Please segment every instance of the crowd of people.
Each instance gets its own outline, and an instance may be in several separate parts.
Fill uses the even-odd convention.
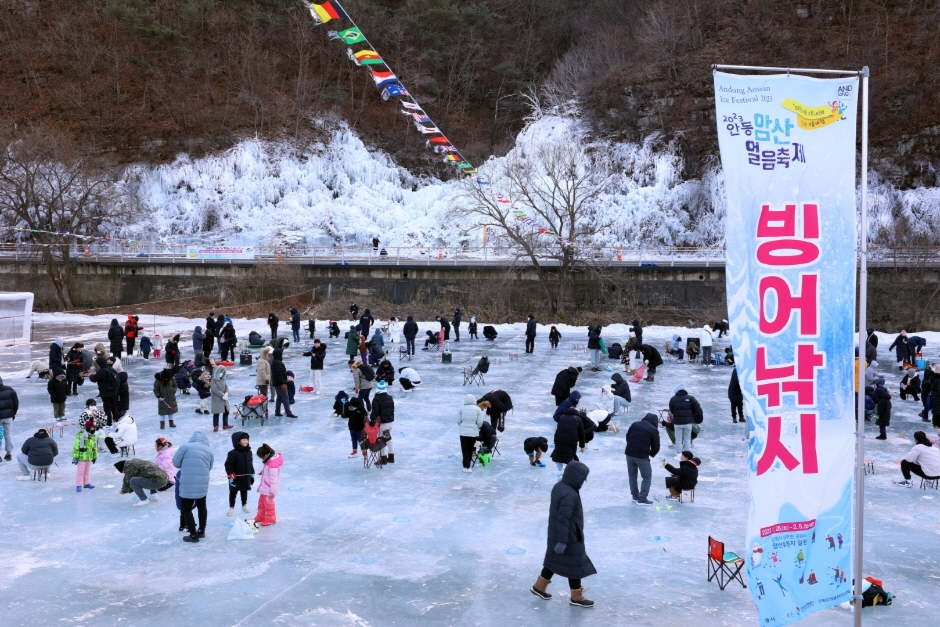
[[[137,316],[130,315],[122,326],[115,318],[107,330],[107,340],[87,349],[78,341],[67,350],[61,337],[50,345],[47,363],[33,363],[30,372],[46,379],[54,421],[65,421],[67,400],[87,381],[96,385],[97,398],[87,398],[72,444],[76,493],[93,489],[92,470],[104,450],[122,457],[113,466],[124,475],[120,493],[137,495],[134,505],[142,508],[173,488],[185,542],[197,543],[205,536],[209,475],[216,462],[206,434],[198,430],[178,449],[165,436],[155,439],[152,461],[136,456],[137,422],[129,413],[131,401],[124,361],[135,354],[146,360],[163,358],[164,366],[153,374],[152,390],[160,429],[174,428],[181,395],[197,394],[196,414],[212,414],[212,431],[232,430],[233,399],[248,390],[231,390],[226,373],[234,364],[239,339],[231,319],[214,311],[192,333],[193,359],[184,359],[180,333],[166,340],[158,333],[147,335]],[[588,325],[585,335],[588,364],[567,366],[557,373],[550,391],[555,401],[553,436],[529,436],[520,444],[532,468],[546,468],[542,456],[550,451],[559,479],[552,492],[547,547],[543,569],[531,592],[548,600],[547,586],[555,573],[569,578],[572,605],[593,606],[583,595],[582,579],[596,572],[583,544],[583,515],[579,493],[590,472],[579,456],[598,433],[618,434],[621,426],[613,418],[627,416],[634,398],[629,383],[654,382],[657,370],[666,363],[658,349],[644,340],[642,323],[634,318],[624,341],[607,343],[602,325]],[[351,393],[341,389],[334,397],[333,415],[346,420],[351,446],[350,458],[374,456],[375,466],[395,465],[395,382],[403,394],[421,389],[421,376],[411,363],[420,329],[412,316],[380,324],[369,310],[350,305],[353,322],[341,340],[338,321],[327,322],[327,337],[345,348]],[[677,386],[661,416],[648,412],[626,428],[624,453],[632,503],[651,506],[652,462],[661,454],[661,426],[674,447],[676,466],[661,457],[668,500],[680,500],[682,492],[696,489],[701,461],[692,451],[705,418],[701,403],[683,386]],[[250,514],[248,491],[258,490],[255,522],[259,527],[276,523],[275,501],[284,457],[265,442],[253,453],[248,432],[234,430],[224,466],[229,483],[229,516],[234,516],[237,503]],[[270,340],[249,332],[246,353],[257,348],[254,396],[274,400],[274,416],[298,419],[292,409],[297,378],[284,362],[284,349],[301,342],[302,314],[296,307],[287,311],[291,338],[279,336],[280,320],[273,311],[267,318]],[[472,474],[475,464],[490,465],[514,403],[507,391],[495,388],[478,398],[467,393],[455,417],[463,472]],[[940,366],[920,362],[925,340],[902,331],[891,346],[901,372],[900,399],[923,403],[922,419],[940,429]],[[724,320],[674,336],[665,346],[665,354],[678,363],[731,366],[727,391],[733,423],[746,423],[744,399],[730,345],[723,354],[712,356],[713,343],[730,331]],[[891,396],[877,367],[877,336],[871,331],[864,352],[865,414],[879,426],[879,439],[885,439],[892,412]],[[46,472],[60,453],[51,428],[42,427],[23,442],[17,455],[21,481],[31,480],[30,472]],[[940,450],[924,431],[917,431],[913,450],[901,461],[902,486],[910,487],[913,474],[931,480],[940,477]],[[317,337],[315,320],[306,321],[311,342],[301,354],[309,360],[309,393],[321,396],[328,344]],[[12,461],[15,416],[20,406],[16,392],[0,380],[0,421],[7,460]],[[436,316],[435,328],[427,330],[426,351],[459,341],[463,312],[458,307],[452,316]],[[584,370],[612,372],[597,401],[586,402],[577,387]],[[524,351],[534,353],[539,329],[533,314],[526,320]],[[470,316],[465,341],[478,340],[476,316]],[[547,336],[550,350],[557,349],[562,335],[554,325]],[[390,361],[393,348],[410,360],[396,369]],[[496,341],[496,330],[485,326],[484,340]],[[606,362],[623,366],[623,373],[601,363]]]

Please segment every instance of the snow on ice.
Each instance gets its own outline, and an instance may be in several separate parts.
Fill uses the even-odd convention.
[[[438,353],[419,351],[412,363],[424,381],[415,393],[392,392],[396,403],[396,463],[384,469],[363,469],[360,459],[349,459],[347,421],[330,417],[333,391],[352,388],[341,338],[328,341],[323,397],[297,392],[296,420],[246,425],[255,448],[265,441],[284,454],[277,525],[263,529],[251,542],[229,542],[224,456],[231,447],[230,432],[212,433],[210,417],[194,414],[197,396],[181,396],[176,429],[159,430],[152,380],[162,361],[127,360],[132,392],[130,413],[140,425],[136,456],[152,460],[154,438],[165,435],[178,447],[196,430],[206,431],[216,456],[208,500],[207,540],[193,546],[182,542],[172,497],[137,510],[118,492],[121,477],[111,465],[118,458],[103,454],[91,473],[96,489],[74,493],[69,453],[80,407],[97,392],[89,382],[67,404],[68,427],[59,442],[61,453],[47,483],[15,482],[16,464],[0,462],[0,509],[4,531],[0,562],[0,597],[4,624],[25,626],[130,624],[145,627],[176,625],[288,626],[613,625],[680,627],[696,617],[705,625],[750,626],[757,618],[747,590],[731,585],[723,592],[706,581],[707,536],[711,534],[741,553],[748,500],[744,462],[745,426],[731,423],[726,393],[730,368],[666,363],[653,383],[632,384],[634,401],[621,427],[664,406],[680,384],[701,400],[706,418],[694,452],[703,460],[695,503],[666,503],[661,464],[653,463],[653,508],[631,505],[623,455],[624,433],[599,433],[581,458],[593,470],[582,491],[587,549],[599,572],[584,581],[597,605],[590,613],[566,604],[566,581],[558,576],[550,588],[556,598],[546,603],[527,592],[540,569],[554,468],[531,468],[521,446],[525,437],[553,435],[551,384],[556,372],[569,364],[586,365],[588,356],[571,345],[585,342],[585,329],[561,325],[562,345],[553,352],[541,326],[534,355],[523,355],[523,324],[499,325],[497,342],[453,342],[454,364],[441,364]],[[925,426],[916,415],[921,404],[897,398],[899,375],[885,349],[893,338],[883,334],[879,350],[895,408],[887,442],[866,440],[876,471],[866,485],[866,574],[881,579],[897,599],[892,607],[866,609],[866,624],[929,625],[940,597],[936,583],[940,492],[897,488],[898,460],[912,447],[912,432]],[[33,344],[1,350],[0,375],[19,392],[21,408],[12,433],[16,448],[39,427],[53,422],[44,382],[24,379],[32,359],[45,359],[53,337],[89,344],[103,339],[110,316],[39,314]],[[461,371],[486,353],[493,363],[484,386],[471,389],[477,397],[496,387],[509,391],[515,403],[492,466],[462,474],[456,416],[465,394]],[[182,333],[183,358],[192,357],[190,334],[200,320],[146,317],[142,320],[147,332]],[[610,372],[582,373],[578,386],[587,405],[600,404],[600,387],[610,381]],[[253,392],[254,367],[229,368],[233,399]],[[836,608],[815,614],[801,623],[811,627],[851,624],[850,611]],[[285,360],[301,385],[308,377],[309,361],[292,345]],[[643,337],[656,346],[685,329],[650,327]],[[241,338],[266,328],[263,320],[234,320]],[[607,341],[624,341],[626,324],[605,328]],[[923,333],[931,357],[937,353],[940,333]],[[675,457],[662,430],[664,448],[658,457]]]

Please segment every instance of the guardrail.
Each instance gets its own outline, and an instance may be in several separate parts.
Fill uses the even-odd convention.
[[[515,265],[522,267],[530,265],[528,259],[509,247],[346,247],[337,246],[256,247],[253,257],[211,257],[189,256],[185,247],[142,242],[134,245],[122,245],[111,243],[71,246],[71,254],[78,261],[90,263],[154,264],[254,265],[260,263],[285,263],[305,265],[335,265],[380,266],[401,265],[505,267]],[[606,266],[722,268],[725,264],[724,248],[664,247],[616,247],[578,248],[579,258],[589,263]],[[868,264],[877,267],[913,268],[918,267],[940,267],[940,247],[900,248],[874,247],[869,250]],[[44,248],[40,245],[25,243],[0,243],[0,260],[34,262]],[[543,259],[539,262],[544,266],[561,265],[559,260]]]
[[[507,247],[362,247],[319,246],[297,247],[256,247],[254,257],[205,257],[188,255],[185,247],[143,243],[134,246],[96,245],[71,245],[71,255],[78,261],[93,263],[248,265],[275,262],[308,265],[371,265],[484,266],[529,265],[528,260]],[[671,247],[627,248],[579,248],[580,258],[599,265],[650,266],[724,266],[724,249]],[[0,244],[0,260],[34,261],[42,250],[40,245],[21,243],[17,244]],[[545,259],[539,263],[549,266],[561,264],[559,260]]]

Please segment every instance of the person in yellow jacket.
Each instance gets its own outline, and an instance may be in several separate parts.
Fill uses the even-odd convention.
[[[88,420],[84,424],[82,429],[76,434],[73,444],[72,462],[76,467],[75,484],[77,492],[81,492],[83,488],[91,489],[95,487],[90,481],[91,466],[96,462],[98,454],[97,440],[95,434],[97,423],[93,420]]]

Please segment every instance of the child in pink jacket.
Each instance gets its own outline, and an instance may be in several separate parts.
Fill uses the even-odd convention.
[[[259,498],[255,520],[260,526],[267,526],[276,523],[275,498],[279,490],[280,478],[280,470],[283,463],[283,456],[265,443],[257,449],[256,454],[263,462],[258,490]]]
[[[172,448],[172,443],[162,437],[156,439],[155,445],[156,451],[155,464],[167,473],[167,477],[170,478],[170,485],[173,484],[172,479],[178,470],[173,466],[172,460],[175,452]]]

